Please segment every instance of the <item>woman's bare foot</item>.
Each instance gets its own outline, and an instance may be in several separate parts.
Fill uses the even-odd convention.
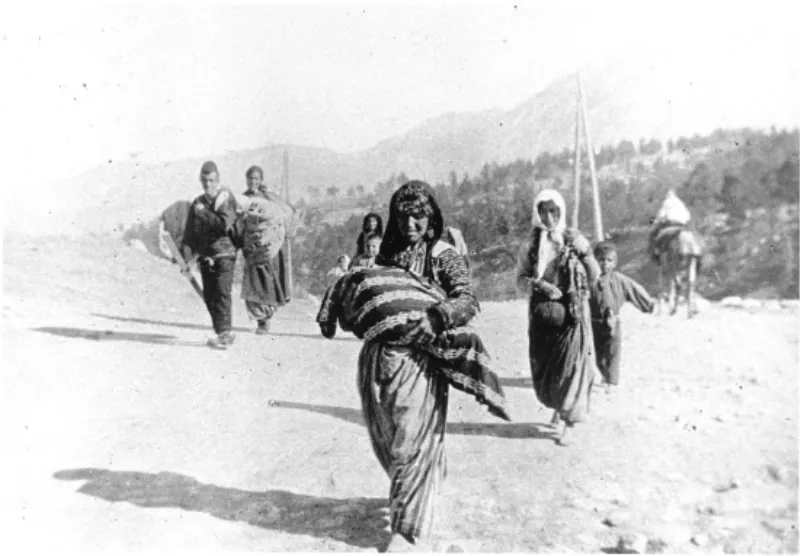
[[[571,433],[569,437],[567,437],[568,431],[574,427],[574,423],[566,422],[566,420],[560,434],[556,437],[556,443],[561,446],[569,446],[573,444],[573,436]]]
[[[410,552],[414,550],[415,546],[414,542],[405,536],[399,533],[393,533],[389,542],[384,551],[385,552]]]

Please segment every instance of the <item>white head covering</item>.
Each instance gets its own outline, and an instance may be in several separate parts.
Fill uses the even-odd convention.
[[[566,207],[564,199],[559,192],[553,189],[545,189],[538,193],[534,200],[533,207],[533,226],[552,232],[557,232],[560,236],[566,228]],[[560,210],[559,219],[554,228],[549,229],[544,226],[539,215],[538,208],[541,202],[553,201]]]
[[[547,233],[542,233],[539,244],[538,255],[538,262],[536,272],[536,278],[541,278],[544,274],[550,264],[556,259],[559,248],[564,243],[563,234],[566,228],[566,207],[564,199],[559,192],[553,189],[544,189],[535,197],[533,205],[533,222],[534,228],[539,228]],[[540,203],[550,201],[555,203],[560,212],[558,220],[553,228],[548,228],[542,223],[538,209]]]

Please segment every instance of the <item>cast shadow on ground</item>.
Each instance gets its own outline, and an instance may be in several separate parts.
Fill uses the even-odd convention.
[[[352,335],[342,336],[340,331],[333,339],[326,338],[320,333],[312,334],[308,334],[285,332],[270,332],[270,335],[276,336],[295,337],[300,338],[315,339],[331,341],[346,341],[361,342],[363,341]]]
[[[389,536],[385,529],[387,500],[375,498],[358,498],[340,499],[298,494],[283,490],[249,491],[201,483],[192,477],[170,472],[150,473],[131,471],[116,471],[89,468],[56,471],[54,478],[61,480],[86,481],[77,492],[112,502],[127,502],[145,508],[175,508],[204,513],[219,519],[241,522],[257,527],[293,534],[314,536],[323,539],[333,539],[358,548],[372,548],[385,544]]]
[[[116,321],[162,326],[166,326],[189,329],[207,331],[211,331],[211,325],[159,320],[131,317],[125,317],[96,313],[90,315]],[[238,332],[252,332],[255,327],[249,328],[237,327],[233,327],[232,330]]]
[[[446,434],[463,435],[477,435],[501,438],[536,439],[555,440],[554,432],[549,425],[532,423],[447,423]],[[275,400],[270,400],[269,405],[272,407],[310,411],[334,417],[353,424],[364,426],[364,421],[360,410],[342,407]]]
[[[205,343],[193,342],[189,342],[178,340],[171,335],[105,330],[86,329],[70,327],[38,327],[31,330],[69,338],[78,338],[97,341],[120,341],[139,342],[160,345],[177,346],[204,347]]]
[[[517,377],[515,378],[500,378],[500,382],[501,386],[506,387],[533,388],[532,378],[526,377]]]
[[[170,321],[166,321],[149,319],[132,317],[125,317],[95,313],[90,314],[94,316],[117,321],[162,326],[166,326],[198,330],[210,331],[210,326],[198,324]],[[269,336],[279,336],[326,340],[326,338],[319,333],[315,334],[307,334],[271,331]],[[232,327],[235,332],[253,332],[255,328]],[[338,336],[333,340],[340,340],[361,342],[353,336],[342,337]],[[273,324],[273,329],[275,328],[275,324]]]

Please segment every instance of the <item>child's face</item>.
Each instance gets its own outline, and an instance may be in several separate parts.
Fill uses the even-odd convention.
[[[346,259],[342,258],[341,257],[338,261],[338,265],[341,269],[346,270],[347,270],[348,262]]]
[[[614,253],[607,253],[602,255],[598,259],[598,263],[600,267],[603,274],[607,274],[615,269],[617,262],[617,255]]]
[[[377,239],[374,239],[367,242],[366,247],[366,254],[372,258],[376,257],[380,249],[381,241]]]

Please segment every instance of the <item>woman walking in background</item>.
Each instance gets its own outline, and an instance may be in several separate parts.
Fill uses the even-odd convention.
[[[466,324],[477,313],[478,305],[463,258],[449,245],[441,241],[444,219],[427,183],[411,180],[398,189],[391,198],[389,219],[378,258],[378,264],[404,268],[439,285],[448,298],[431,307],[409,335],[412,340],[411,347],[389,346],[376,341],[365,341],[359,357],[359,381],[363,412],[375,454],[390,478],[390,515],[392,536],[386,551],[408,550],[429,532],[433,518],[434,495],[445,472],[444,436],[448,399],[448,383],[444,374],[439,372],[430,356],[413,346],[430,342],[440,332]]]
[[[382,217],[378,214],[374,212],[369,212],[364,218],[362,224],[362,230],[359,235],[357,241],[357,247],[353,259],[365,253],[366,251],[366,240],[367,236],[374,235],[383,236],[384,229]]]
[[[553,425],[563,421],[564,426],[558,435],[558,443],[566,445],[566,429],[586,419],[595,368],[589,299],[591,287],[601,272],[592,254],[589,241],[574,229],[567,229],[565,224],[566,208],[562,197],[556,190],[544,190],[538,194],[534,202],[534,226],[530,240],[521,249],[518,262],[517,283],[519,288],[530,293],[529,316],[529,358],[535,392],[539,401],[549,408],[554,409]]]

